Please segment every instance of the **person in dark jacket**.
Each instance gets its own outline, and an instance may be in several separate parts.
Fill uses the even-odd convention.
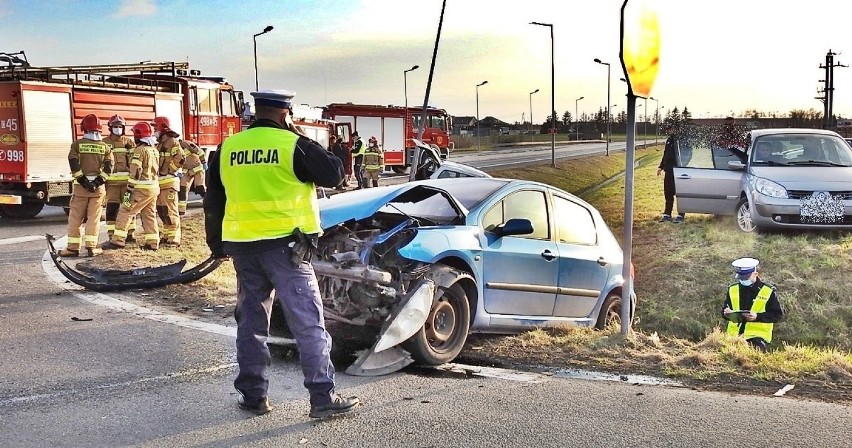
[[[347,160],[349,151],[342,145],[340,141],[336,136],[332,135],[330,138],[330,149],[331,153],[337,157],[345,167],[345,164]],[[336,190],[343,191],[348,185],[344,177],[343,183],[335,188]]]
[[[757,268],[760,261],[753,258],[739,258],[732,263],[737,281],[729,286],[727,295],[722,311],[722,317],[728,321],[726,332],[733,336],[741,336],[750,344],[759,350],[765,351],[772,339],[773,325],[782,319],[784,313],[777,295],[775,286],[765,283],[759,277]]]
[[[682,223],[685,218],[685,214],[681,212],[672,220],[672,211],[676,194],[673,168],[678,166],[678,150],[682,140],[681,132],[675,131],[666,139],[664,153],[662,159],[658,167],[657,174],[659,177],[665,171],[663,187],[664,185],[665,207],[660,222],[667,222]]]

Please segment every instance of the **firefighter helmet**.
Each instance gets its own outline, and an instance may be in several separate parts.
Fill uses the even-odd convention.
[[[81,127],[84,132],[100,132],[102,127],[100,119],[96,115],[92,114],[87,114],[81,121]]]
[[[153,134],[153,130],[150,124],[146,122],[140,122],[134,125],[132,129],[133,133],[135,139],[139,139],[147,137],[151,137]]]
[[[154,126],[158,132],[163,132],[171,129],[170,125],[170,121],[168,117],[163,116],[159,116],[154,118]]]
[[[115,126],[126,126],[126,122],[124,118],[121,116],[117,114],[116,114],[111,117],[110,118],[108,122],[108,126],[112,127]]]

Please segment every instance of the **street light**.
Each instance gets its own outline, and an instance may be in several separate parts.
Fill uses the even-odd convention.
[[[552,136],[552,167],[555,167],[555,135],[556,120],[555,97],[555,61],[554,44],[553,25],[551,24],[536,22],[530,22],[530,24],[541,26],[545,26],[550,28],[551,46],[551,72],[552,108],[552,127],[550,131]]]
[[[259,89],[258,75],[257,60],[257,47],[256,38],[261,35],[265,34],[273,30],[273,26],[270,25],[265,27],[263,31],[259,33],[253,35],[254,45],[254,63],[256,83],[256,91],[260,90]]]
[[[480,86],[487,84],[487,79],[481,83],[476,85],[476,131],[478,143],[476,144],[481,148],[481,139],[479,127],[479,99],[478,90]]]
[[[408,110],[407,89],[407,73],[411,71],[415,70],[419,68],[419,65],[414,65],[413,67],[407,70],[404,70],[404,81],[405,99],[405,103],[406,115],[408,114]]]
[[[583,99],[584,99],[584,96],[580,96],[582,97],[576,99],[575,102],[576,129],[576,136],[577,136],[576,140],[579,141],[579,123],[578,106],[578,102]]]
[[[609,145],[611,138],[611,126],[610,105],[610,78],[611,80],[610,71],[610,64],[606,62],[603,62],[599,59],[595,57],[594,62],[608,66],[607,67],[607,102],[608,106],[607,125],[607,131],[606,154],[608,157],[609,153]]]
[[[529,93],[530,97],[529,101],[530,105],[530,124],[529,129],[531,137],[531,141],[533,141],[532,132],[533,120],[532,109],[531,98],[533,94],[537,93],[541,89],[537,89],[534,91]]]

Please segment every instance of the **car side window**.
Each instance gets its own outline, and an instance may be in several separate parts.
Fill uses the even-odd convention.
[[[548,212],[545,193],[541,191],[524,190],[512,194],[504,199],[504,210],[503,223],[514,218],[528,219],[532,223],[533,229],[533,233],[520,237],[535,239],[550,239]]]
[[[554,196],[554,220],[556,224],[556,237],[559,242],[568,244],[595,245],[597,242],[597,233],[593,218],[589,211],[584,207],[566,199],[558,196]]]
[[[728,162],[733,161],[739,161],[745,163],[746,159],[745,153],[727,148],[719,147],[715,147],[713,150],[713,161],[715,169],[729,169]]]
[[[491,208],[484,216],[482,220],[482,226],[484,230],[488,231],[492,231],[496,227],[504,222],[503,219],[503,201],[500,201]]]

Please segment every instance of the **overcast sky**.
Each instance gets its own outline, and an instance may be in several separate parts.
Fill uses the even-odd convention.
[[[408,105],[422,105],[441,9],[441,0],[115,0],[0,0],[0,51],[24,51],[34,66],[185,60],[205,74],[225,76],[238,90],[254,91],[253,34],[272,24],[274,30],[257,38],[260,87],[296,90],[297,102],[320,106],[335,102],[402,105],[404,101],[404,71],[416,64],[421,68],[408,73]],[[614,116],[624,109],[626,88],[619,61],[619,12],[623,0],[448,0],[429,102],[455,115],[476,115],[476,84],[488,80],[479,90],[479,117],[490,115],[511,122],[529,119],[531,91],[534,121],[540,123],[549,113],[551,96],[551,42],[548,28],[528,24],[532,21],[553,23],[555,36],[556,110],[574,112],[577,97],[579,113],[593,113],[607,104],[607,67],[593,62],[594,57],[611,63],[611,101]],[[830,49],[839,54],[834,61],[848,65],[852,60],[848,10],[840,0],[779,1],[761,0],[657,0],[662,41],[659,73],[647,108],[650,116],[658,104],[664,112],[674,107],[688,107],[694,117],[721,116],[753,109],[784,114],[793,109],[822,109],[822,103],[814,98],[825,74],[819,67]],[[835,114],[852,117],[852,68],[835,68]]]

